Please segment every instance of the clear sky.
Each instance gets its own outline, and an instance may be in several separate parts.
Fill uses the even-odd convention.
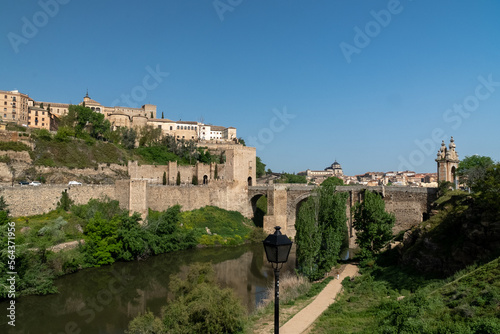
[[[274,171],[297,172],[308,169],[322,169],[337,160],[349,176],[366,172],[410,169],[419,172],[436,172],[435,157],[442,139],[454,136],[460,157],[476,154],[491,156],[497,162],[500,158],[500,1],[428,0],[326,0],[304,1],[282,0],[151,0],[145,1],[61,0],[3,1],[0,13],[0,90],[20,90],[36,100],[79,104],[88,89],[90,97],[105,105],[141,106],[146,103],[157,104],[158,116],[176,120],[191,120],[237,128],[238,136],[257,147],[257,155]]]

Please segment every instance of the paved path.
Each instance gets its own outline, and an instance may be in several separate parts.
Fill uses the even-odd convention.
[[[307,330],[320,315],[334,302],[337,294],[341,291],[342,287],[341,283],[344,278],[349,276],[350,278],[358,274],[358,267],[348,263],[340,275],[340,279],[335,279],[329,282],[327,286],[322,291],[315,299],[315,300],[297,314],[280,328],[280,334],[300,334]]]

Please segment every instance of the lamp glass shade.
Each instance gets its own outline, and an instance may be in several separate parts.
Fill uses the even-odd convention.
[[[281,234],[279,227],[275,227],[276,230],[274,234],[270,234],[263,242],[266,254],[267,260],[272,263],[283,263],[287,262],[290,251],[292,245],[292,241],[285,235]]]

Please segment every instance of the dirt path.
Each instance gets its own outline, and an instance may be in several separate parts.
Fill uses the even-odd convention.
[[[329,282],[328,284],[313,301],[282,326],[280,328],[280,333],[285,334],[299,334],[304,333],[325,310],[334,302],[337,295],[342,289],[341,281],[346,277],[352,277],[357,275],[358,271],[358,267],[350,264],[348,264],[341,273],[339,279],[335,279]]]

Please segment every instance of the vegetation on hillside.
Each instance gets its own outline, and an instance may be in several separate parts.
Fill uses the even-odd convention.
[[[23,143],[19,142],[11,142],[13,141],[6,142],[0,141],[0,151],[14,151],[18,152],[25,151],[31,151],[31,148],[27,145]]]
[[[172,136],[162,134],[161,129],[148,126],[138,128],[118,128],[113,130],[108,120],[104,120],[104,115],[93,111],[85,106],[70,105],[68,114],[62,117],[59,121],[57,133],[54,134],[44,129],[34,129],[30,130],[31,135],[27,134],[34,142],[34,149],[20,142],[0,142],[0,150],[26,151],[30,152],[34,165],[52,167],[87,168],[95,168],[100,164],[116,164],[125,165],[130,160],[136,160],[140,163],[164,165],[171,161],[175,161],[183,165],[193,164],[197,162],[206,163],[223,163],[223,154],[214,156],[205,148],[199,148],[193,140],[177,139]],[[26,128],[15,128],[16,131],[26,131]]]
[[[275,180],[276,183],[307,183],[306,176],[287,173],[282,173],[279,179]]]
[[[378,254],[370,261],[364,261],[360,277],[344,280],[344,293],[319,319],[312,331],[318,333],[412,333],[440,334],[445,333],[500,333],[500,226],[500,164],[493,164],[480,173],[473,171],[474,175],[483,174],[471,185],[472,193],[449,189],[445,184],[440,186],[440,196],[435,203],[433,216],[404,235],[402,247],[389,250]]]

